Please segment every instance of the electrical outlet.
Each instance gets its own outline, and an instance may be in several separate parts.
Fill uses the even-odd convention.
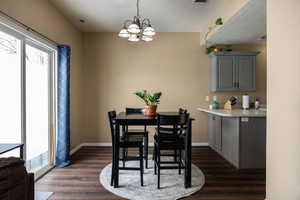
[[[217,102],[217,98],[218,100],[217,96],[213,96],[213,101],[216,102]]]
[[[206,102],[209,102],[210,100],[210,96],[206,96],[205,99]]]

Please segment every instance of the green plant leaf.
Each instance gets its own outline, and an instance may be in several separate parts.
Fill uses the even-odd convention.
[[[222,18],[218,18],[215,23],[217,25],[223,25],[223,21]]]
[[[206,54],[210,54],[216,47],[217,46],[209,46],[211,47],[207,47],[206,50]]]
[[[144,91],[138,91],[134,93],[134,94],[142,99],[146,104],[147,105],[158,105],[160,102],[160,98],[162,94],[161,92],[154,93],[153,96],[146,90],[142,90]]]

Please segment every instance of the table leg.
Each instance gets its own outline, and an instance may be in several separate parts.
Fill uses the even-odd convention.
[[[191,186],[191,177],[192,171],[191,167],[192,163],[192,158],[191,154],[192,150],[191,140],[192,132],[192,122],[190,119],[189,126],[190,126],[189,130],[186,135],[185,142],[185,188],[190,188]]]
[[[24,153],[23,146],[24,145],[20,146],[20,157],[23,161],[23,155],[24,157],[23,151]]]
[[[119,149],[120,133],[120,126],[117,120],[115,129],[115,138],[114,136],[115,142],[114,141],[115,145],[114,152],[115,153],[114,160],[115,158],[114,175],[114,187],[117,188],[119,187],[119,153],[120,147]]]

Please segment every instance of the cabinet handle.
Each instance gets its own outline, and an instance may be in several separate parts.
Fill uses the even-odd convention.
[[[237,82],[237,88],[239,88],[239,82]]]

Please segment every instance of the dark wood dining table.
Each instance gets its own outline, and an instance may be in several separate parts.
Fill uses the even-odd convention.
[[[114,156],[115,160],[112,162],[119,163],[119,153],[120,129],[123,126],[129,125],[136,126],[156,126],[157,124],[157,118],[156,116],[148,117],[150,116],[145,116],[141,114],[127,114],[124,112],[120,112],[116,117],[116,122],[115,120],[116,127],[115,140],[114,144],[115,144],[114,150],[115,155]],[[185,135],[185,163],[184,184],[185,188],[189,188],[191,187],[192,161],[191,156],[192,148],[191,144],[192,132],[192,121],[195,120],[191,118],[189,122],[191,127],[187,133]],[[115,188],[119,187],[119,169],[115,169],[116,175],[115,173],[114,180],[114,186]],[[179,112],[159,112],[159,114],[176,116]],[[119,167],[118,163],[117,165],[116,163],[115,167]]]
[[[23,159],[23,150],[24,144],[14,144],[0,143],[0,154],[3,154],[18,148],[20,148],[20,158]]]

